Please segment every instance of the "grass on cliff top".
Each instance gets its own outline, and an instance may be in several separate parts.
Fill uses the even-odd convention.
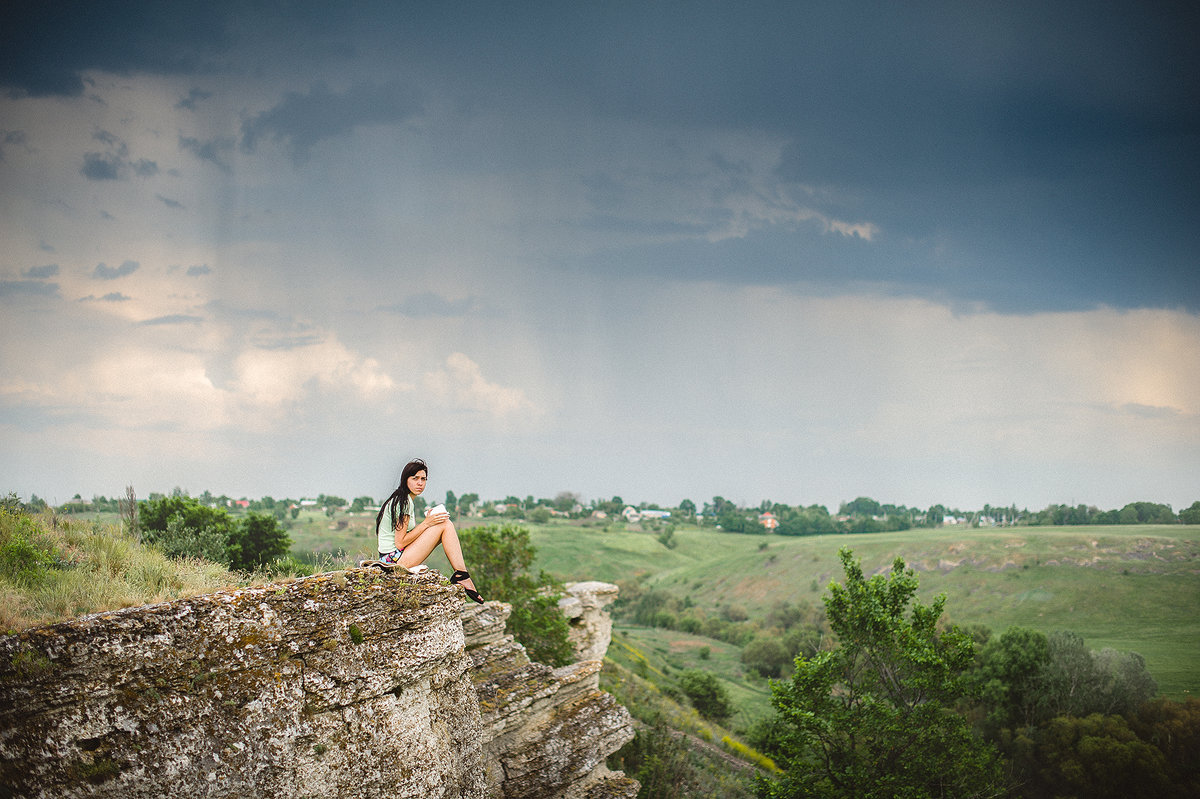
[[[197,559],[173,560],[122,531],[119,525],[76,520],[48,513],[34,516],[6,507],[0,507],[0,633],[46,624],[91,613],[153,603],[217,590],[240,583],[242,578],[219,565]]]

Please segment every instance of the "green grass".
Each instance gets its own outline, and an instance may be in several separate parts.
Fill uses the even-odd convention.
[[[657,683],[676,686],[680,672],[690,669],[704,670],[717,677],[737,710],[730,720],[731,726],[746,729],[756,720],[771,714],[769,682],[744,668],[741,662],[741,649],[736,646],[697,635],[655,628],[616,624],[607,657],[637,674],[646,673],[646,677]],[[708,649],[707,659],[700,653]]]
[[[152,548],[145,547],[118,526],[52,515],[31,516],[0,511],[0,628],[5,631],[49,623],[89,613],[139,605],[214,591],[234,583],[238,578],[222,566],[195,559],[171,560]]]
[[[560,523],[530,526],[539,566],[564,579],[636,580],[679,597],[687,596],[708,612],[726,604],[740,606],[756,618],[778,600],[818,602],[830,581],[843,578],[836,553],[843,545],[854,549],[868,575],[887,568],[898,555],[919,573],[923,601],[945,592],[947,617],[958,624],[985,624],[997,633],[1014,624],[1044,631],[1071,630],[1083,636],[1091,649],[1110,647],[1143,655],[1163,695],[1178,699],[1200,692],[1200,526],[1142,526],[1030,527],[995,529],[924,529],[890,533],[801,537],[737,535],[685,526],[676,530],[677,548],[668,550],[649,532],[583,529]]]

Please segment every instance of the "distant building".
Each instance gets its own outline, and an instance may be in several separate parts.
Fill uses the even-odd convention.
[[[779,522],[772,512],[767,511],[759,515],[758,520],[761,525],[768,530],[774,530],[779,526]]]

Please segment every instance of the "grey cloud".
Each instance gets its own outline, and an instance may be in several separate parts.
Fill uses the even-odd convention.
[[[188,95],[180,100],[175,107],[184,110],[195,111],[199,102],[212,97],[212,93],[196,88],[189,89]]]
[[[45,252],[55,252],[55,248],[51,245],[44,241],[39,242],[39,249]]]
[[[389,313],[419,318],[424,317],[442,317],[463,316],[477,308],[477,302],[474,296],[452,301],[434,293],[425,292],[413,295],[396,304],[385,306],[377,306],[377,310]]]
[[[280,104],[245,121],[242,127],[242,147],[249,152],[253,152],[261,140],[268,139],[286,143],[294,161],[299,164],[306,161],[313,147],[322,140],[345,135],[362,126],[378,124],[395,124],[410,118],[423,111],[419,93],[407,85],[395,81],[380,85],[357,83],[341,94],[332,92],[322,83],[315,84],[307,94],[288,92]]]
[[[155,194],[156,198],[160,200],[165,205],[168,207],[178,209],[183,209],[184,205],[178,201],[164,196],[160,194]]]
[[[93,271],[92,277],[97,279],[110,280],[129,275],[138,270],[140,266],[138,262],[130,260],[126,260],[118,267],[110,267],[102,262],[97,265]]]
[[[212,311],[217,317],[230,318],[271,320],[276,320],[280,318],[277,312],[266,309],[250,309],[230,307],[220,300],[212,300],[204,305],[205,310]]]
[[[1117,408],[1120,412],[1148,419],[1164,419],[1177,417],[1181,415],[1182,411],[1178,408],[1166,406],[1155,406],[1136,403],[1128,403]]]
[[[60,273],[60,266],[56,263],[40,266],[36,266],[24,271],[23,274],[26,278],[40,279],[52,277]]]
[[[186,276],[196,277],[209,274],[213,271],[206,263],[201,265],[194,265],[189,267],[186,271]]]
[[[320,344],[325,340],[325,336],[316,333],[302,334],[279,334],[261,333],[250,338],[250,343],[257,348],[268,350],[288,350]]]
[[[58,296],[59,290],[59,284],[35,280],[0,280],[0,297],[13,296]]]
[[[100,130],[92,137],[106,146],[106,152],[92,152],[84,154],[84,162],[81,172],[87,179],[96,181],[122,179],[129,171],[140,177],[150,177],[158,173],[159,169],[156,162],[145,159],[134,161],[129,158],[129,150],[127,144],[117,136],[108,131]]]
[[[206,141],[193,137],[187,137],[180,135],[179,140],[179,148],[191,153],[201,160],[211,162],[227,174],[232,171],[224,156],[232,153],[235,146],[235,139],[231,137],[219,137]]]
[[[132,298],[119,292],[111,292],[100,297],[89,295],[80,299],[79,302],[103,301],[104,302],[119,302],[131,300]]]
[[[26,137],[24,131],[18,130],[13,131],[0,131],[0,162],[5,161],[4,151],[4,147],[10,145],[25,145]]]
[[[84,157],[84,162],[81,172],[87,179],[95,181],[104,180],[116,180],[120,178],[121,162],[119,157],[111,154],[93,153],[87,153]]]
[[[198,324],[204,321],[202,317],[192,315],[180,314],[171,314],[140,321],[136,323],[139,326],[153,326],[187,324]]]

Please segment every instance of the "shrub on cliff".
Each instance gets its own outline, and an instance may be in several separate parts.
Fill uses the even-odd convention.
[[[531,570],[536,552],[529,539],[529,532],[526,528],[510,524],[481,526],[460,531],[462,547],[474,581],[487,598],[509,603],[514,607],[505,629],[525,647],[532,660],[557,667],[571,662],[572,650],[568,638],[568,624],[557,605],[562,595],[561,586],[544,572],[533,575]]]

